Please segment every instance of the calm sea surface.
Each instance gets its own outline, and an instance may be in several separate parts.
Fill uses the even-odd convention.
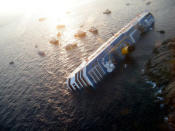
[[[19,9],[16,13],[12,10],[9,12],[0,11],[0,130],[16,130],[20,131],[29,130],[71,130],[75,131],[82,130],[96,130],[139,131],[163,130],[164,110],[160,108],[159,104],[155,103],[155,89],[153,89],[151,84],[147,84],[145,79],[142,74],[145,62],[149,58],[155,43],[160,42],[168,38],[175,36],[175,0],[133,0],[132,2],[128,0],[91,0],[86,2],[74,1],[74,7],[67,9],[65,5],[58,6],[51,2],[51,5],[44,4],[47,9],[36,7],[30,10],[26,8]],[[104,80],[96,90],[88,91],[83,91],[76,94],[69,91],[66,87],[65,81],[67,76],[86,58],[92,54],[99,46],[137,15],[146,10],[151,11],[155,17],[155,26],[154,30],[144,35],[137,44],[136,49],[123,63],[117,70]],[[62,36],[59,38],[61,46],[50,45],[49,41],[52,37],[56,37],[57,32],[61,32]],[[80,29],[87,32],[87,36],[82,39],[74,39],[74,33]],[[66,51],[63,47],[75,41],[78,43],[78,47],[70,51]],[[96,27],[100,33],[94,35],[87,30],[92,26]],[[65,29],[56,29],[57,24],[66,24]],[[102,12],[108,8],[113,12],[105,16]],[[165,30],[166,34],[160,34],[156,32],[158,30]],[[38,54],[39,51],[45,51],[45,57]],[[46,20],[42,21],[37,20],[41,17],[46,17]],[[12,60],[15,64],[9,64]]]

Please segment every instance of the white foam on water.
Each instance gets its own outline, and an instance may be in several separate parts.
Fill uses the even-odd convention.
[[[152,85],[152,88],[155,88],[157,86],[155,82],[150,81],[146,81],[146,83]]]

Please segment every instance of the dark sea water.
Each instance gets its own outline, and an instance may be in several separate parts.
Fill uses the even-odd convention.
[[[147,0],[91,0],[80,3],[63,15],[59,15],[56,9],[54,14],[46,15],[43,11],[36,8],[31,11],[27,10],[23,11],[20,10],[16,13],[12,11],[9,13],[0,13],[0,130],[13,130],[22,131],[26,130],[30,131],[37,130],[58,130],[64,131],[68,130],[73,131],[84,130],[131,131],[149,131],[166,130],[164,127],[164,121],[165,113],[158,103],[155,103],[155,89],[153,89],[151,84],[146,83],[146,78],[142,75],[145,62],[151,55],[152,50],[156,42],[160,42],[168,38],[175,36],[175,0],[151,0],[149,5]],[[151,11],[155,17],[155,28],[148,33],[144,34],[137,44],[136,49],[123,63],[119,68],[102,82],[97,89],[90,91],[85,90],[78,93],[73,93],[68,90],[65,83],[66,78],[83,60],[89,56],[104,42],[137,15],[146,10]],[[61,32],[60,46],[51,45],[49,42],[52,36],[56,36],[57,32]],[[80,29],[87,32],[87,36],[82,39],[74,39],[74,33]],[[65,51],[64,46],[74,41],[78,42],[78,47],[70,51]],[[96,36],[87,31],[91,26],[95,26],[99,32]],[[66,28],[60,30],[56,29],[56,24],[65,24]],[[109,15],[105,15],[101,12],[108,8],[113,12]],[[158,30],[165,30],[166,34],[160,34],[156,32]],[[38,51],[45,51],[45,56],[38,55]],[[37,21],[41,17],[47,17],[45,21]],[[12,60],[15,64],[9,64]]]

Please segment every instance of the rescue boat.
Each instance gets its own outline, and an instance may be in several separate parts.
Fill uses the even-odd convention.
[[[125,57],[129,52],[129,47],[130,47],[136,44],[136,43],[139,39],[141,35],[142,34],[151,30],[153,26],[155,21],[153,15],[149,12],[145,12],[143,13],[138,15],[119,31],[115,34],[106,42],[102,45],[90,56],[84,61],[68,76],[67,81],[67,86],[70,90],[74,91],[76,90],[80,90],[84,88],[91,87],[95,88],[99,82],[103,80],[105,76],[113,72],[116,67]]]

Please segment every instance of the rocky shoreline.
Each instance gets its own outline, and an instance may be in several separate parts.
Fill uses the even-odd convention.
[[[151,57],[147,62],[145,66],[145,73],[144,73],[147,77],[150,80],[156,83],[158,88],[160,88],[159,92],[156,97],[160,97],[162,101],[161,103],[167,107],[167,117],[165,117],[165,122],[166,120],[169,128],[169,129],[174,131],[175,129],[175,38],[173,38],[165,41],[164,42],[155,44],[155,48],[154,49]]]

